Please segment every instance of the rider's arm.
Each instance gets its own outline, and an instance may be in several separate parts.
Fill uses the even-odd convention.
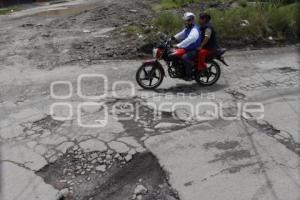
[[[182,41],[184,37],[185,33],[185,29],[175,35],[174,38],[176,41]]]
[[[188,37],[184,40],[175,46],[177,46],[179,48],[185,48],[187,47],[198,40],[199,36],[200,38],[199,31],[195,28],[193,28],[190,33]]]
[[[204,47],[208,42],[211,36],[212,32],[213,31],[209,28],[206,28],[205,32],[205,36],[203,41],[202,42],[200,46],[200,49]]]

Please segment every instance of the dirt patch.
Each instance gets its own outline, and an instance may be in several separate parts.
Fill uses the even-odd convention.
[[[0,22],[0,26],[5,27],[0,30],[1,35],[0,40],[2,48],[0,50],[0,61],[5,65],[13,65],[18,64],[27,65],[43,69],[51,69],[61,65],[74,64],[87,65],[96,64],[106,59],[125,59],[138,57],[140,54],[138,50],[144,43],[144,38],[139,37],[135,34],[128,35],[122,32],[123,28],[132,24],[138,24],[145,27],[147,22],[154,17],[154,13],[151,6],[159,0],[126,0],[122,1],[112,0],[110,1],[100,1],[92,4],[88,4],[65,6],[53,9],[43,10],[34,14],[21,17],[8,18]],[[15,34],[10,34],[12,30]]]
[[[144,22],[150,19],[153,15],[152,5],[160,1],[157,0],[151,0],[147,1],[143,0],[136,0],[114,1],[114,0],[109,3],[102,3],[94,4],[93,8],[83,11],[75,15],[68,16],[57,19],[53,21],[48,25],[54,28],[71,28],[77,26],[81,26],[97,28],[111,27],[115,27],[122,26],[127,23],[139,23]]]
[[[166,174],[160,166],[156,157],[149,153],[138,153],[134,155],[131,161],[126,162],[121,158],[115,158],[116,154],[111,152],[111,159],[104,158],[107,152],[98,152],[84,153],[77,149],[72,149],[53,163],[48,165],[36,173],[43,178],[44,178],[45,182],[52,185],[56,188],[62,191],[63,196],[60,199],[77,200],[93,199],[102,200],[124,200],[139,199],[141,196],[143,200],[163,199],[164,200],[175,200],[179,199],[175,191],[170,186],[168,183],[168,178]],[[96,167],[98,165],[102,165],[106,163],[107,169]]]

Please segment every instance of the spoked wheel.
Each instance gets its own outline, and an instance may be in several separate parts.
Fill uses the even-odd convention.
[[[204,86],[210,86],[216,83],[220,77],[221,73],[221,71],[220,67],[218,63],[214,61],[210,61],[212,62],[208,63],[208,67],[206,71],[200,72],[199,71],[196,75],[196,82],[201,85]]]
[[[150,64],[144,64],[146,65],[142,65],[138,70],[136,74],[136,80],[137,82],[142,88],[147,89],[156,89],[162,83],[164,76],[164,74],[163,69],[160,68]]]

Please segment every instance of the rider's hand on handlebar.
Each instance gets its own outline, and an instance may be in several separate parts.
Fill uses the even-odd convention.
[[[174,36],[169,39],[174,43],[178,43],[178,41]]]
[[[179,47],[175,44],[173,44],[172,46],[173,48],[177,48]]]

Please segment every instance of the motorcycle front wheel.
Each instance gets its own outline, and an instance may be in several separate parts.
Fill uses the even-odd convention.
[[[136,76],[136,80],[139,86],[140,86],[144,89],[151,90],[155,89],[160,86],[164,78],[164,74],[163,69],[160,68],[153,64],[143,64],[137,71]]]
[[[219,79],[221,74],[221,70],[219,65],[217,62],[213,61],[207,63],[207,67],[208,66],[206,71],[198,72],[196,74],[195,79],[198,84],[202,86],[210,86],[216,83]]]

